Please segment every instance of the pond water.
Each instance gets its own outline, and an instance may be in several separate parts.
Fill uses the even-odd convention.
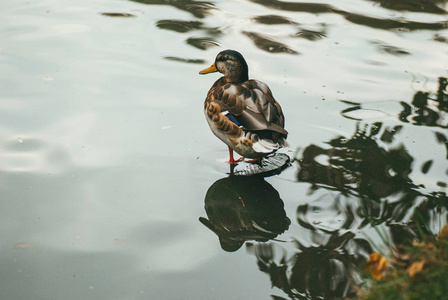
[[[447,221],[448,147],[448,98],[446,90],[448,63],[447,0],[355,0],[306,2],[269,0],[197,1],[191,0],[81,1],[51,0],[19,1],[3,0],[0,15],[0,105],[0,194],[1,299],[299,299],[349,297],[368,282],[363,270],[368,254],[377,251],[389,258],[399,244],[418,239],[423,234],[436,235]],[[203,115],[203,100],[218,74],[198,75],[199,70],[209,66],[222,49],[240,50],[249,64],[250,77],[267,82],[284,111],[290,147],[286,152],[292,159],[292,165],[280,174],[263,179],[228,178],[227,149],[209,130]]]

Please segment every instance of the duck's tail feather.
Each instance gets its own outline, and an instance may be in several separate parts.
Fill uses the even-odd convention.
[[[288,144],[285,139],[281,138],[278,142],[275,142],[270,139],[260,139],[256,142],[253,145],[254,152],[255,151],[261,153],[265,153],[267,154],[272,153],[283,147],[287,147]]]

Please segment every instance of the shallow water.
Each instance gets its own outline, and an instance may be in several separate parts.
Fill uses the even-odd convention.
[[[377,251],[390,256],[397,245],[419,237],[423,233],[436,235],[447,220],[446,194],[448,170],[447,122],[448,101],[445,89],[448,65],[447,1],[366,1],[356,0],[309,2],[265,0],[239,1],[63,1],[6,1],[2,4],[0,31],[0,105],[0,188],[3,199],[0,203],[1,299],[272,299],[333,298],[353,295],[357,286],[367,283],[362,270],[369,253]],[[210,65],[219,51],[230,48],[242,52],[249,65],[251,77],[267,82],[285,112],[292,166],[279,175],[255,182],[225,180],[230,167],[223,163],[228,150],[209,130],[202,113],[204,97],[218,75],[199,76],[198,71]],[[232,238],[222,245],[231,252],[224,252],[216,234],[199,221],[199,216],[231,229]],[[261,223],[274,234],[259,233]],[[237,201],[244,194],[245,206]]]

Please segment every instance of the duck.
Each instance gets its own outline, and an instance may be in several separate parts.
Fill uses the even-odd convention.
[[[204,111],[207,122],[213,134],[228,146],[229,152],[229,163],[234,165],[243,160],[250,163],[260,163],[263,158],[272,155],[278,150],[288,145],[286,141],[288,133],[285,129],[285,118],[280,105],[275,99],[268,85],[261,81],[249,78],[248,66],[242,54],[234,50],[225,50],[218,53],[213,64],[209,67],[199,72],[199,74],[205,74],[217,72],[224,74],[212,86],[208,92],[204,104]],[[238,161],[234,159],[233,150],[242,157]]]

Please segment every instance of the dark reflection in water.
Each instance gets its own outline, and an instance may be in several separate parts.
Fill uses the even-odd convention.
[[[435,34],[433,39],[436,41],[443,43],[448,43],[448,37],[443,36],[438,34]]]
[[[329,13],[341,15],[347,20],[352,23],[378,29],[406,31],[421,30],[441,30],[446,29],[448,25],[446,21],[430,23],[412,21],[400,18],[393,19],[373,17],[342,10],[328,4],[272,0],[249,0],[252,2],[266,7],[270,9],[316,14]],[[190,37],[186,40],[187,44],[203,51],[220,44],[218,39],[223,33],[218,27],[206,27],[202,21],[164,19],[156,23],[157,28],[183,33],[198,31],[202,32],[201,36]],[[188,12],[200,19],[205,18],[211,11],[216,8],[212,2],[186,0],[188,1],[166,0],[130,0],[150,5],[169,5]],[[372,0],[387,8],[441,14],[446,12],[437,5],[447,2],[445,0],[441,1],[422,0],[416,1],[398,0],[400,1]],[[252,31],[242,31],[241,33],[251,39],[255,46],[264,51],[271,53],[281,53],[298,54],[299,52],[289,45],[263,33]],[[249,18],[256,24],[273,25],[289,25],[295,28],[300,24],[295,20],[279,15],[262,15]],[[296,33],[289,36],[289,38],[302,38],[312,41],[317,41],[327,37],[327,30],[315,31],[301,28]],[[405,55],[410,53],[394,46],[380,45],[378,50],[395,55]],[[443,42],[446,38],[442,36],[437,36],[433,39]],[[115,16],[124,16],[122,13]]]
[[[218,46],[219,44],[215,39],[207,37],[195,37],[191,38],[186,39],[186,43],[199,49],[204,50],[205,50],[212,47]]]
[[[361,25],[367,26],[372,28],[388,30],[407,30],[411,31],[416,30],[441,30],[447,27],[448,22],[441,22],[429,23],[417,22],[402,20],[397,20],[377,18],[362,15],[339,11],[339,13],[345,17],[349,21],[356,24]]]
[[[155,24],[158,28],[170,30],[182,33],[189,32],[189,31],[201,29],[203,26],[203,22],[198,21],[194,21],[174,20],[169,19],[165,20],[160,20]]]
[[[369,0],[378,3],[385,8],[403,11],[408,11],[423,12],[437,14],[447,14],[446,10],[440,7],[446,4],[447,0],[375,0]],[[260,4],[274,9],[299,12],[322,13],[330,13],[332,12],[341,13],[343,12],[330,5],[319,3],[312,3],[287,1],[269,0],[249,0],[252,2]]]
[[[257,23],[270,25],[289,24],[290,24],[294,25],[299,24],[285,17],[277,15],[265,15],[261,16],[257,16],[252,19]]]
[[[307,12],[316,14],[321,13],[330,13],[336,10],[333,6],[326,4],[317,3],[295,2],[272,0],[250,0],[251,2],[263,5],[264,6],[275,9],[280,10],[299,12]]]
[[[420,22],[415,22],[396,19],[398,20],[376,18],[341,10],[328,4],[314,3],[290,2],[274,0],[250,0],[250,1],[264,6],[270,8],[280,10],[298,12],[307,12],[316,14],[325,13],[335,13],[344,16],[349,21],[353,23],[379,29],[396,29],[419,30],[425,29],[428,30],[440,30],[446,28],[447,22],[426,23]],[[392,3],[397,1],[389,1]],[[414,7],[418,7],[418,5],[414,5]],[[388,1],[384,1],[385,4]],[[407,2],[407,0],[402,0]]]
[[[168,5],[190,13],[198,18],[203,18],[209,14],[211,10],[215,9],[214,3],[205,1],[183,0],[182,1],[176,0],[130,0],[132,1],[144,4],[151,5]]]
[[[436,93],[432,93],[420,91],[416,92],[410,104],[407,102],[401,101],[402,111],[398,113],[398,119],[404,123],[409,123],[420,126],[448,128],[448,97],[446,90],[448,81],[447,78],[441,77],[439,79],[439,86]],[[356,120],[362,120],[356,117],[356,113],[364,109],[362,103],[350,102],[345,102],[354,106],[341,111],[342,115],[348,118]],[[445,141],[446,139],[445,135],[440,132],[434,132],[438,140]]]
[[[297,160],[301,168],[297,175],[298,180],[311,183],[313,191],[322,188],[339,192],[341,196],[356,196],[362,209],[355,211],[361,219],[360,228],[369,224],[374,225],[385,223],[389,226],[391,222],[395,223],[406,222],[407,214],[419,204],[427,202],[433,207],[435,203],[443,204],[445,208],[448,204],[443,202],[446,198],[445,192],[423,192],[424,185],[415,183],[410,178],[411,173],[420,172],[427,175],[433,165],[433,160],[428,160],[413,170],[413,158],[407,149],[400,145],[390,149],[388,145],[399,135],[401,127],[397,126],[393,128],[386,127],[381,134],[382,123],[376,123],[371,126],[369,131],[367,127],[362,128],[358,126],[355,133],[351,138],[339,137],[327,142],[332,148],[324,149],[312,144],[306,148],[301,158]],[[447,186],[446,179],[438,178],[438,186]],[[319,155],[327,158],[328,164],[320,163]],[[388,197],[394,200],[389,202]],[[346,212],[352,211],[347,208]]]
[[[218,236],[222,249],[226,251],[236,251],[248,240],[267,241],[276,237],[289,228],[290,222],[284,209],[284,204],[275,188],[264,180],[264,178],[256,176],[247,177],[245,176],[230,176],[216,181],[208,190],[205,199],[205,209],[207,213],[208,219],[200,217],[200,221]]]
[[[302,29],[292,36],[293,37],[303,38],[312,41],[316,41],[322,39],[326,37],[326,32],[325,30],[319,31],[315,31],[303,29]]]
[[[440,6],[444,5],[447,1],[445,0],[369,0],[379,4],[383,7],[394,10],[403,11],[423,12],[427,13],[440,14],[445,14],[448,12]]]
[[[243,31],[243,35],[244,34],[249,37],[258,48],[267,52],[274,53],[281,53],[298,54],[298,52],[290,48],[286,45],[279,42],[274,39],[263,34],[252,32]]]
[[[309,234],[295,238],[295,250],[288,249],[280,244],[252,244],[247,249],[257,257],[259,269],[269,275],[273,286],[280,288],[292,299],[328,299],[356,297],[360,287],[363,283],[363,269],[369,254],[382,248],[390,249],[389,258],[403,251],[403,245],[409,245],[414,241],[420,241],[428,236],[436,236],[443,225],[448,222],[448,198],[446,194],[447,178],[436,177],[428,178],[425,182],[435,182],[440,189],[425,187],[424,182],[414,182],[410,178],[424,178],[430,174],[434,166],[445,163],[448,157],[434,157],[416,165],[417,160],[407,148],[400,142],[405,140],[403,125],[388,126],[380,122],[363,125],[358,121],[354,134],[350,137],[342,136],[329,140],[325,148],[311,144],[302,151],[301,157],[296,158],[299,168],[297,174],[297,181],[310,183],[310,202],[297,208],[297,223]],[[411,109],[417,114],[411,118],[416,126],[437,126],[434,122],[435,116],[423,111],[428,108],[429,93],[416,92]],[[439,112],[447,109],[448,98],[446,92],[447,78],[439,78],[439,90],[432,97],[438,104]],[[437,141],[444,147],[448,144],[448,140],[444,133],[436,132]],[[403,122],[409,122],[409,117],[402,114]]]
[[[376,42],[372,42],[372,43],[377,45],[379,51],[393,55],[398,56],[407,55],[411,54],[410,53],[398,47],[393,46],[382,43]]]
[[[346,194],[362,195],[372,200],[377,200],[390,195],[404,188],[408,189],[414,187],[408,176],[412,171],[411,167],[413,159],[403,146],[393,149],[387,149],[379,145],[377,138],[384,143],[391,143],[395,134],[400,132],[401,127],[387,128],[378,136],[383,123],[374,123],[370,129],[366,126],[362,128],[358,126],[355,133],[351,138],[339,137],[329,141],[330,149],[324,149],[315,145],[310,145],[304,150],[302,159],[298,160],[301,168],[297,175],[298,180],[312,183],[315,188],[319,185],[324,185],[328,188],[333,188]],[[328,160],[328,165],[321,164],[316,161],[317,156],[325,156]]]
[[[406,123],[409,122],[416,125],[435,126],[443,128],[448,128],[447,116],[448,108],[448,95],[446,94],[447,78],[439,77],[439,87],[436,95],[431,95],[426,92],[419,91],[415,94],[410,106],[407,102],[400,102],[403,107],[403,111],[399,115],[400,120]],[[430,104],[430,101],[434,102],[438,105]]]
[[[380,144],[388,144],[399,136],[400,128],[385,128],[381,133],[382,123],[378,123],[367,127],[358,126],[352,138],[340,137],[329,141],[330,149],[323,149],[314,145],[308,146],[297,161],[300,166],[297,176],[299,182],[311,182],[311,197],[317,190],[324,189],[330,192],[304,205],[300,205],[297,210],[297,223],[309,232],[311,245],[302,237],[295,237],[296,249],[292,251],[278,244],[254,244],[248,248],[257,258],[259,269],[269,275],[273,286],[280,288],[292,299],[333,299],[343,297],[355,297],[363,281],[362,276],[367,256],[381,247],[367,235],[359,234],[360,230],[382,226],[377,232],[385,247],[399,252],[399,245],[408,244],[425,236],[437,234],[437,225],[447,223],[448,198],[444,192],[423,193],[409,178],[412,168],[413,157],[401,146],[394,149],[388,149]],[[426,163],[421,167],[424,172],[431,170],[431,163]],[[326,157],[328,163],[320,163],[322,156]],[[322,214],[326,215],[319,221],[318,216]],[[281,253],[279,258],[274,252]]]
[[[423,162],[405,147],[405,127],[412,125],[446,128],[437,122],[448,109],[447,78],[440,77],[438,90],[434,93],[416,92],[411,103],[396,115],[404,124],[388,125],[382,122],[369,123],[357,122],[354,133],[350,136],[339,136],[326,142],[326,147],[309,144],[295,160],[299,167],[296,176],[298,183],[310,183],[309,202],[298,206],[296,217],[298,226],[303,230],[303,234],[292,237],[293,242],[285,244],[275,242],[275,237],[287,230],[290,224],[277,191],[261,177],[230,177],[219,180],[212,185],[206,195],[205,206],[209,220],[200,217],[201,222],[218,235],[222,248],[227,251],[236,251],[248,240],[265,241],[272,240],[268,243],[247,243],[248,252],[256,256],[259,270],[269,275],[272,286],[279,288],[291,299],[322,299],[355,298],[365,281],[363,270],[369,254],[389,248],[388,258],[399,257],[404,245],[423,240],[428,236],[436,236],[444,224],[448,222],[448,198],[446,192],[448,185],[448,168],[445,177],[433,176],[432,171],[448,160],[448,139],[443,131],[435,131],[435,142],[446,149],[446,157],[432,157]],[[349,103],[355,106],[341,112],[342,115],[362,109],[361,103]],[[431,151],[438,153],[440,149],[432,147]],[[423,182],[414,182],[412,178],[419,178]],[[274,299],[284,299],[276,295]],[[427,182],[433,185],[426,187]]]
[[[188,21],[172,19],[165,19],[163,20],[159,20],[156,24],[157,27],[161,29],[169,30],[181,33],[184,33],[197,30],[203,31],[207,34],[211,36],[216,37],[221,36],[222,32],[219,28],[215,27],[210,27],[204,26],[204,23],[199,21]]]
[[[173,31],[180,33],[185,33],[193,31],[200,31],[207,36],[199,37],[193,37],[187,38],[185,42],[189,45],[202,50],[205,50],[212,47],[218,46],[219,44],[216,38],[222,35],[222,31],[218,28],[214,27],[210,27],[204,26],[204,23],[199,21],[190,21],[171,19],[166,19],[162,20],[159,20],[156,24],[157,27],[161,29]]]
[[[169,56],[163,57],[168,60],[181,62],[195,64],[201,64],[205,63],[205,60],[201,59],[189,59],[177,57]]]
[[[357,288],[362,282],[358,269],[365,264],[366,259],[360,252],[368,253],[372,251],[369,244],[365,240],[353,239],[354,235],[351,233],[327,235],[313,230],[312,234],[315,239],[323,239],[327,241],[318,246],[303,246],[298,240],[294,241],[298,249],[291,254],[277,245],[271,244],[259,244],[249,248],[249,252],[253,252],[256,256],[259,269],[263,272],[269,274],[272,285],[282,290],[292,299],[332,299],[342,297],[351,297],[356,296]],[[280,257],[276,257],[276,252],[282,253]]]
[[[100,13],[101,15],[111,17],[135,17],[135,15],[127,13],[107,12],[103,12],[105,13]]]

